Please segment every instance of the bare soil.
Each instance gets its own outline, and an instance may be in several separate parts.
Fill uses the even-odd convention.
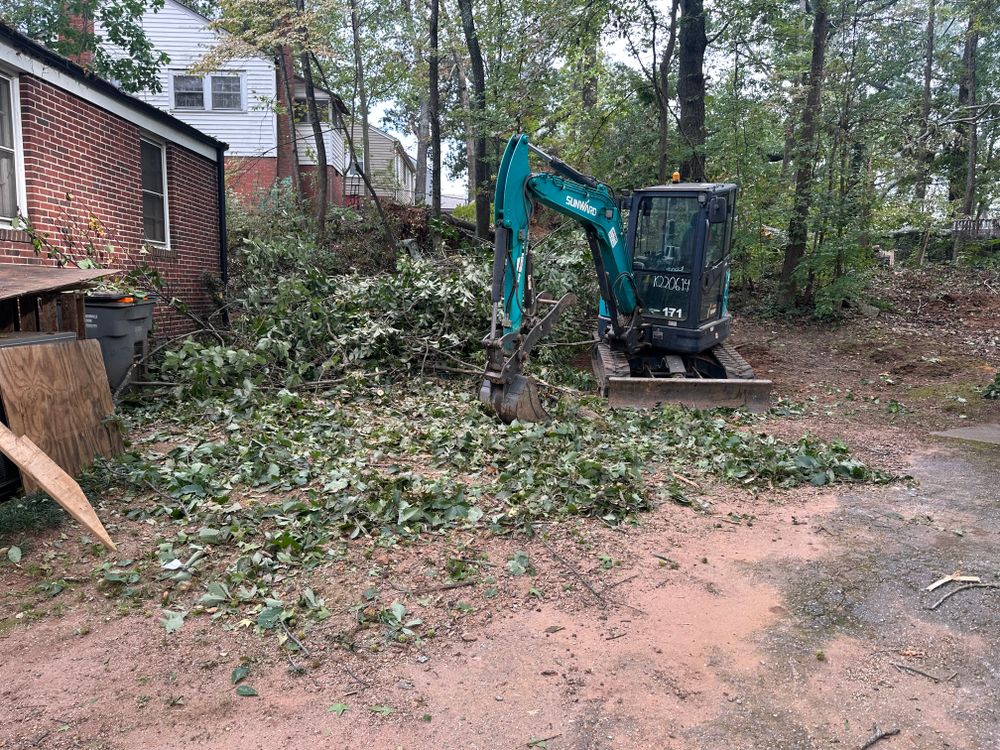
[[[648,514],[634,527],[614,528],[582,519],[548,527],[547,540],[452,532],[389,548],[361,540],[311,581],[335,617],[304,632],[304,652],[291,656],[248,626],[228,629],[206,617],[190,617],[178,634],[164,633],[159,597],[129,602],[111,596],[91,581],[99,560],[77,543],[73,526],[37,531],[35,550],[79,549],[53,573],[25,564],[0,566],[0,748],[525,748],[861,748],[873,735],[899,729],[875,745],[884,748],[988,748],[1000,745],[1000,588],[967,589],[929,610],[955,583],[927,593],[934,580],[957,571],[994,583],[1000,580],[1000,450],[932,438],[929,431],[970,423],[1000,422],[1000,405],[976,394],[1000,367],[1000,298],[985,275],[902,272],[884,277],[882,292],[891,310],[833,327],[761,319],[737,321],[736,339],[746,357],[776,384],[777,412],[762,428],[786,438],[810,433],[842,441],[874,466],[913,476],[887,486],[845,486],[751,493],[731,485],[705,484],[698,489],[710,512],[667,504]],[[396,590],[401,601],[436,633],[415,643],[392,643],[352,629],[348,613],[373,584]],[[137,521],[118,525],[123,555],[148,555],[151,534]],[[454,587],[439,576],[445,561],[454,556],[478,561],[473,578]],[[527,553],[537,575],[508,576],[503,566],[516,550]],[[247,664],[257,697],[237,697],[229,673]],[[52,596],[52,578],[61,578],[65,589]]]

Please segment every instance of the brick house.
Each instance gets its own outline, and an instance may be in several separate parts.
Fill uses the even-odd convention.
[[[137,97],[230,145],[226,156],[227,186],[240,197],[252,202],[279,180],[290,178],[297,160],[305,191],[311,192],[316,176],[315,140],[311,124],[306,120],[305,83],[295,77],[290,59],[281,60],[285,73],[280,72],[276,59],[256,56],[227,60],[219,69],[208,72],[193,69],[222,42],[225,32],[213,29],[211,20],[178,1],[167,0],[159,10],[148,6],[140,22],[146,35],[156,49],[167,54],[170,61],[158,71],[160,92],[138,92]],[[346,109],[337,95],[315,88],[328,166],[326,178],[331,202],[342,203],[345,154],[343,134],[336,125],[334,106],[346,114]],[[126,54],[110,45],[106,49],[113,56]],[[285,79],[291,83],[286,91]]]
[[[143,262],[157,269],[167,284],[169,293],[183,299],[194,313],[206,313],[212,305],[205,277],[226,281],[227,269],[225,225],[224,159],[226,144],[130,95],[0,23],[0,264],[70,265],[89,255],[100,265],[128,270]],[[171,335],[191,328],[191,321],[162,304],[157,306],[157,333]],[[45,239],[40,253],[33,244],[33,237]]]

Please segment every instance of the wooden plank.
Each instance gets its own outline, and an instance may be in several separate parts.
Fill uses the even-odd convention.
[[[720,407],[736,408],[745,407],[754,413],[766,413],[769,407],[769,398],[773,385],[772,381],[755,379],[637,378],[623,378],[611,377],[609,388],[609,406],[617,408],[655,408],[665,403],[675,403],[697,409],[710,409]]]
[[[58,323],[57,301],[55,296],[51,295],[46,295],[38,297],[38,321],[39,331],[44,332],[55,332],[59,330]]]
[[[82,287],[99,278],[119,273],[118,269],[95,269],[63,268],[48,266],[0,263],[0,299],[5,299],[66,289]]]
[[[30,332],[38,331],[37,310],[37,298],[33,295],[18,297],[17,302],[19,310],[19,326],[18,330]]]
[[[91,505],[76,481],[43,452],[28,438],[23,436],[19,437],[4,425],[0,424],[0,450],[17,465],[24,477],[31,477],[36,484],[48,494],[75,519],[89,531],[94,534],[107,549],[116,552],[116,547]]]
[[[67,472],[74,476],[97,456],[113,456],[122,452],[122,443],[117,424],[106,419],[113,413],[113,405],[98,340],[78,341],[0,348],[0,394],[10,427],[17,435],[25,435]],[[30,479],[25,477],[25,490],[36,489]]]

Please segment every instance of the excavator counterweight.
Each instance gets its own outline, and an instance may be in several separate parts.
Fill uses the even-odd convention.
[[[484,340],[489,360],[479,398],[504,421],[537,421],[547,418],[536,387],[524,371],[533,347],[553,326],[565,307],[575,301],[570,294],[558,300],[534,289],[529,227],[536,203],[577,220],[585,230],[600,289],[599,314],[591,357],[599,391],[615,406],[647,407],[673,402],[696,408],[743,406],[759,412],[767,409],[772,382],[755,378],[751,368],[728,340],[732,316],[728,313],[729,265],[737,187],[731,184],[675,183],[647,188],[632,193],[627,227],[623,224],[617,200],[607,186],[532,146],[525,135],[514,135],[508,143],[498,173],[494,211],[496,238],[493,269],[491,330]],[[545,161],[552,172],[531,172],[529,152]]]

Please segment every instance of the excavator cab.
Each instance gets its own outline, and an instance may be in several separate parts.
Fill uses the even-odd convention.
[[[730,254],[737,187],[733,184],[690,183],[655,186],[634,192],[631,197],[626,241],[639,298],[642,302],[642,323],[638,333],[640,342],[656,349],[685,354],[700,353],[725,340],[729,333],[730,317],[727,310]],[[598,331],[603,336],[609,321],[603,299]]]

